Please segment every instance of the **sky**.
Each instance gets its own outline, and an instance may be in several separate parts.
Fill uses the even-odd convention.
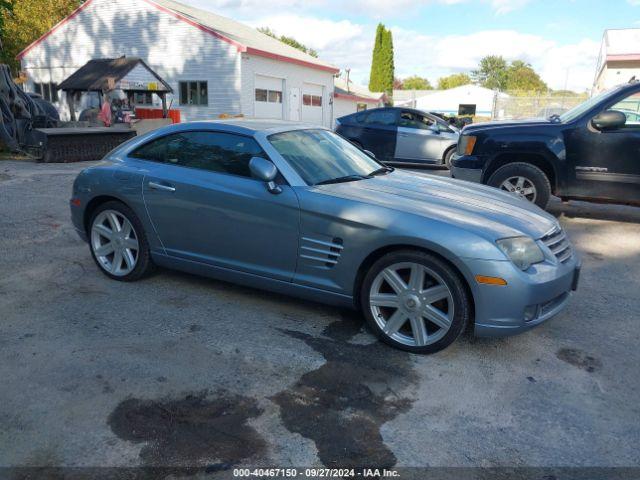
[[[357,83],[367,85],[376,26],[380,21],[393,31],[396,76],[402,78],[413,75],[426,76],[435,87],[438,78],[454,73],[470,72],[484,55],[501,55],[510,60],[520,59],[530,63],[551,88],[583,91],[592,85],[603,31],[608,28],[640,28],[640,0],[349,0],[178,0],[257,27],[269,27],[278,34],[289,36],[318,51],[320,57],[343,70],[350,68],[350,78]]]

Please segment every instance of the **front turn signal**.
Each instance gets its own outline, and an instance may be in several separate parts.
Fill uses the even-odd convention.
[[[478,283],[481,284],[496,285],[503,286],[507,285],[507,281],[502,278],[498,277],[485,276],[481,275],[476,275],[475,278]]]
[[[471,155],[474,149],[476,143],[477,137],[475,136],[467,136],[467,141],[466,139],[464,153],[466,155]]]

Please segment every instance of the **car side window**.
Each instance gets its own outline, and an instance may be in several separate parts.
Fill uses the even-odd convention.
[[[434,128],[435,122],[428,117],[419,114],[414,112],[406,111],[402,111],[400,115],[400,119],[399,124],[400,127],[409,128],[429,130]]]
[[[169,135],[148,143],[133,152],[132,157],[186,167],[246,177],[252,177],[248,165],[251,158],[255,156],[266,157],[264,152],[254,139],[244,136],[227,133],[206,131],[189,131]]]
[[[368,125],[376,124],[374,125],[394,126],[396,123],[396,114],[394,110],[378,110],[376,111],[370,111],[365,119],[364,123]]]
[[[630,95],[609,108],[609,110],[614,110],[622,112],[626,117],[626,122],[625,127],[640,128],[640,92],[637,92]]]

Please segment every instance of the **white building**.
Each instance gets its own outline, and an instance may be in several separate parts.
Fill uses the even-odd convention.
[[[332,122],[333,81],[337,68],[236,21],[169,0],[87,0],[79,8],[19,54],[22,69],[27,75],[26,90],[41,92],[45,98],[52,98],[64,118],[68,118],[67,103],[62,92],[56,95],[55,86],[91,59],[131,56],[140,57],[173,88],[174,94],[169,100],[171,107],[179,109],[183,121],[213,119],[223,114],[302,121],[330,126]],[[143,96],[138,101],[147,106],[148,98]]]
[[[640,29],[613,29],[604,31],[597,65],[593,88],[594,94],[617,85],[628,82],[634,76],[640,80]]]
[[[497,98],[508,98],[507,94],[501,93],[471,84],[444,90],[435,90],[419,91],[414,95],[409,91],[394,91],[394,105],[399,106],[404,106],[426,111],[441,113],[449,115],[493,117]]]
[[[334,84],[334,101],[333,105],[334,115],[334,120],[343,116],[360,111],[384,106],[385,97],[384,93],[372,92],[367,88],[363,86],[357,85],[340,77],[335,79]]]

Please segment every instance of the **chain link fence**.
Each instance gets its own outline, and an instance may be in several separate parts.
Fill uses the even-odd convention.
[[[494,100],[492,119],[511,119],[532,118],[536,117],[541,118],[546,118],[554,114],[561,114],[588,99],[588,94],[567,96],[561,96],[545,94],[534,94],[519,92],[509,92],[505,95],[496,93]]]

